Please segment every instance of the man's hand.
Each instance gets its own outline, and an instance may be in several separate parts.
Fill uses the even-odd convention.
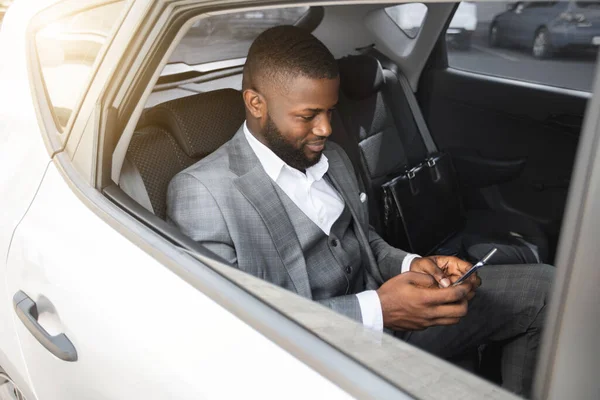
[[[396,330],[421,330],[432,326],[457,324],[461,317],[467,315],[469,294],[473,291],[472,283],[468,281],[455,287],[439,288],[438,282],[429,274],[410,272],[395,276],[383,284],[377,291],[382,307],[384,326]]]
[[[410,271],[414,272],[418,272],[430,275],[436,280],[440,287],[444,288],[448,287],[455,282],[471,268],[472,264],[458,258],[450,256],[431,256],[429,257],[417,258],[413,260],[410,267]],[[477,274],[474,274],[466,280],[472,285],[472,291],[469,293],[468,300],[472,299],[475,293],[475,289],[481,285],[481,281]]]

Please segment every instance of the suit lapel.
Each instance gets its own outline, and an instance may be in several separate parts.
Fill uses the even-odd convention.
[[[241,128],[231,141],[230,169],[239,176],[234,183],[247,200],[251,203],[266,225],[275,247],[288,273],[297,293],[303,297],[312,298],[305,260],[300,243],[293,226],[277,193],[272,180],[266,173],[246,139]]]
[[[364,230],[366,224],[368,227],[368,222],[366,220],[360,204],[358,187],[354,183],[351,178],[351,174],[336,150],[325,150],[324,154],[326,155],[329,163],[329,168],[327,173],[337,191],[342,195],[343,199],[350,209],[353,217]]]
[[[360,203],[359,190],[358,186],[354,184],[351,177],[351,173],[339,154],[336,150],[326,150],[324,153],[328,159],[329,163],[329,169],[327,174],[334,186],[342,196],[344,201],[348,206],[355,222],[355,232],[360,243],[361,251],[363,255],[363,260],[370,264],[369,272],[373,275],[378,286],[382,284],[383,280],[369,242],[368,233],[369,227],[368,214],[363,213]]]

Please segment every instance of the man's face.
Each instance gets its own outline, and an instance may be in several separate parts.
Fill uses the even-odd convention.
[[[301,170],[305,170],[319,161],[326,141],[331,133],[331,113],[338,101],[339,78],[331,79],[314,79],[298,76],[289,83],[287,90],[282,93],[273,89],[266,97],[267,103],[267,112],[260,132],[266,145],[285,162],[292,167]]]

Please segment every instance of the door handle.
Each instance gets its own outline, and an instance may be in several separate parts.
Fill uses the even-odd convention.
[[[73,362],[78,360],[77,352],[71,341],[67,337],[64,333],[54,336],[50,335],[38,322],[38,315],[36,303],[22,291],[18,291],[13,298],[13,302],[14,308],[19,318],[32,335],[48,350],[58,358],[65,361]]]

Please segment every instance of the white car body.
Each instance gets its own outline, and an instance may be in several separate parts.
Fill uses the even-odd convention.
[[[412,399],[516,399],[500,388],[394,338],[374,332],[315,303],[240,272],[202,254],[193,253],[146,226],[102,193],[97,184],[96,157],[100,158],[98,131],[107,121],[105,95],[112,88],[118,101],[126,95],[114,89],[120,77],[137,78],[156,38],[176,6],[188,6],[190,1],[168,2],[164,0],[125,0],[124,12],[88,79],[80,70],[76,76],[61,70],[55,72],[65,76],[57,103],[71,107],[82,80],[89,81],[73,108],[73,114],[62,134],[50,114],[32,46],[32,24],[40,14],[59,8],[61,15],[113,0],[16,0],[9,10],[0,30],[0,182],[0,397],[11,393],[3,392],[3,373],[7,373],[28,400],[231,399],[240,398],[281,399]],[[564,353],[562,364],[548,357],[540,375],[548,392],[565,383],[587,383],[588,393],[595,389],[588,378],[597,371],[599,357],[590,357],[582,370],[569,373],[587,347]],[[566,228],[568,245],[578,250],[576,265],[582,269],[597,257],[597,247],[578,239],[580,230],[595,240],[598,224],[574,214],[585,211],[589,214],[595,203],[582,196],[584,207],[572,207],[568,221],[585,221],[583,228],[573,222]],[[599,144],[593,134],[584,135],[574,198],[589,187],[590,199],[596,198],[600,189],[584,180],[592,174],[585,170]],[[151,85],[145,88],[123,134],[132,133],[159,76],[164,71],[171,46],[152,71]],[[37,332],[17,315],[13,298],[22,293],[37,305]],[[42,329],[51,337],[66,338],[76,351],[68,354],[72,361],[62,360],[41,344]],[[415,88],[425,60],[422,51],[402,54]],[[428,31],[431,49],[455,5],[442,3],[435,14],[438,22]],[[589,297],[569,298],[563,303],[591,315],[598,305]],[[392,23],[379,8],[366,19],[371,27],[391,28]],[[550,331],[552,342],[567,346],[586,342]],[[597,283],[597,267],[587,274],[576,275],[589,284]],[[407,37],[397,30],[396,43],[412,49]],[[351,49],[345,38],[334,38],[346,55]],[[185,29],[196,22],[191,15],[173,42],[181,38]],[[575,256],[562,251],[560,263],[571,263]],[[121,61],[130,59],[137,68],[119,69]],[[463,28],[474,27],[477,21],[465,17]],[[474,14],[474,5],[459,6],[469,15]],[[341,7],[340,20],[345,21],[349,8]],[[568,326],[575,330],[586,321],[577,320]],[[596,331],[589,329],[589,342],[595,343]],[[132,55],[132,44],[140,45],[141,51]],[[236,2],[246,9],[253,8],[249,2]],[[148,27],[152,10],[157,23]],[[356,26],[357,38],[367,29]],[[554,367],[563,372],[551,378]],[[557,301],[552,315],[559,315]]]
[[[0,38],[0,53],[11,55],[11,62],[0,64],[0,167],[5,171],[0,178],[0,187],[3,193],[0,232],[0,362],[29,400],[102,399],[157,399],[242,398],[251,393],[260,393],[261,399],[309,398],[319,393],[330,399],[346,399],[350,396],[187,283],[125,237],[91,211],[60,174],[45,146],[33,97],[27,53],[27,24],[34,13],[58,0],[16,1],[6,18]],[[23,291],[37,303],[40,324],[53,336],[63,332],[77,348],[77,363],[63,362],[43,348],[15,315],[12,298],[19,291]],[[136,1],[136,6],[142,7],[151,1]],[[268,385],[264,381],[265,374],[272,378]],[[64,215],[71,215],[65,224]]]

